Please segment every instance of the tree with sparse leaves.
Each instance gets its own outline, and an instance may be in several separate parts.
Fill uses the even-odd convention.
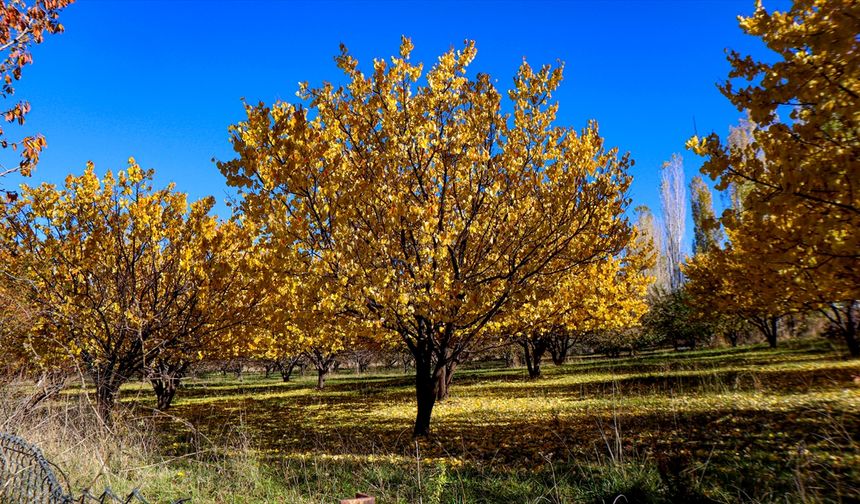
[[[58,20],[60,11],[74,0],[38,0],[30,4],[22,0],[3,0],[0,4],[0,80],[0,97],[9,98],[15,93],[14,85],[22,76],[24,67],[32,62],[31,46],[42,42],[46,34],[60,33],[65,29]],[[4,128],[0,128],[0,146],[4,149],[9,148],[20,152],[20,159],[12,166],[0,166],[0,176],[17,171],[24,175],[28,175],[38,162],[40,153],[46,144],[43,136],[37,134],[10,141]],[[31,105],[26,101],[20,101],[2,112],[4,120],[8,123],[23,124]]]

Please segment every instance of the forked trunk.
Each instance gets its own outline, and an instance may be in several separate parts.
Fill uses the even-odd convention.
[[[286,383],[290,381],[292,373],[297,365],[300,363],[301,357],[295,357],[286,359],[277,363],[277,367],[284,383]]]
[[[450,387],[457,364],[457,360],[449,360],[446,364],[442,365],[435,375],[434,384],[434,391],[437,401],[441,401],[447,399]]]
[[[547,347],[545,340],[540,337],[533,338],[524,338],[519,341],[524,350],[524,357],[528,372],[530,378],[535,379],[541,377],[541,364],[542,358],[546,351]]]
[[[858,301],[852,301],[844,303],[832,303],[829,310],[822,310],[825,316],[830,320],[833,325],[842,335],[845,341],[851,357],[855,358],[860,357],[860,341],[858,341],[858,326],[860,322],[858,315]]]
[[[167,410],[170,406],[175,395],[177,388],[178,379],[168,379],[155,379],[151,380],[152,385],[157,399],[157,409],[161,411]]]
[[[167,410],[171,405],[181,380],[185,375],[190,363],[182,361],[177,363],[160,362],[151,370],[149,379],[155,393],[157,402],[157,409],[161,411]]]
[[[777,317],[761,317],[752,319],[753,323],[765,337],[766,340],[771,348],[777,348],[778,326],[778,322],[780,317],[776,316]]]

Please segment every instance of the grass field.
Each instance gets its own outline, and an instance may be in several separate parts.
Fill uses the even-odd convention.
[[[316,377],[297,378],[290,383],[252,373],[241,378],[215,376],[187,381],[168,416],[145,413],[150,393],[142,383],[124,389],[125,404],[133,406],[136,425],[147,432],[147,454],[140,455],[130,445],[104,459],[98,469],[81,467],[71,471],[76,484],[94,481],[124,490],[136,483],[152,501],[192,495],[194,502],[333,502],[356,491],[366,491],[384,502],[860,502],[860,362],[847,360],[823,341],[794,341],[775,351],[759,346],[690,352],[660,352],[625,359],[575,358],[562,367],[545,366],[543,379],[529,381],[524,370],[485,365],[458,371],[448,400],[438,404],[433,414],[433,438],[415,443],[410,434],[415,409],[411,375],[381,371],[359,376],[334,374],[323,391],[312,390]],[[61,464],[75,460],[71,453],[55,453]]]

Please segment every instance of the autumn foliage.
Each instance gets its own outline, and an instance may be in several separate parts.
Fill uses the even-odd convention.
[[[852,354],[859,356],[857,301],[860,297],[860,232],[860,122],[860,47],[857,36],[860,4],[851,0],[797,0],[787,12],[768,12],[760,3],[754,14],[739,21],[745,32],[758,37],[779,57],[775,63],[760,62],[732,51],[730,79],[720,89],[739,111],[748,110],[751,125],[745,140],[725,143],[715,134],[689,140],[688,147],[707,158],[702,171],[718,181],[717,188],[743,195],[720,219],[730,243],[723,249],[697,259],[687,271],[702,293],[715,292],[729,310],[760,310],[775,316],[797,310],[818,310],[841,330]]]
[[[553,124],[558,107],[550,98],[561,82],[562,69],[546,66],[536,70],[524,62],[506,95],[512,112],[504,112],[504,97],[487,74],[466,75],[477,52],[472,42],[442,55],[428,71],[410,59],[413,44],[404,37],[399,56],[374,62],[372,71],[366,75],[345,48],[336,60],[347,81],[346,85],[301,86],[298,94],[303,103],[247,106],[247,119],[232,128],[236,160],[218,164],[228,181],[242,192],[242,209],[282,251],[271,258],[279,269],[282,262],[299,264],[299,282],[313,284],[313,296],[303,305],[320,311],[316,320],[342,320],[363,326],[373,337],[399,340],[415,357],[418,410],[414,434],[427,435],[433,405],[458,359],[488,333],[488,324],[503,312],[516,312],[523,304],[555,299],[567,303],[556,287],[561,279],[583,275],[621,253],[633,236],[626,218],[629,159],[605,147],[594,122],[580,131]]]
[[[94,381],[101,413],[108,420],[121,385],[134,377],[150,375],[166,359],[193,359],[221,333],[244,320],[260,292],[248,290],[252,284],[244,281],[253,266],[252,235],[233,222],[220,223],[209,213],[214,201],[210,198],[188,204],[185,195],[169,187],[158,190],[151,188],[152,171],[145,171],[131,159],[127,170],[99,178],[91,164],[81,176],[69,175],[62,189],[47,183],[37,187],[22,186],[20,199],[2,207],[3,252],[16,260],[3,264],[3,273],[34,311],[32,329],[20,333],[18,343],[39,366],[77,366]]]
[[[22,76],[24,67],[32,62],[31,46],[42,42],[46,34],[60,33],[65,29],[58,20],[60,11],[75,0],[38,0],[29,5],[23,0],[3,0],[0,4],[0,53],[2,57],[0,64],[0,96],[7,99],[15,93],[14,85]],[[30,135],[14,141],[9,140],[4,128],[0,128],[0,147],[20,151],[20,160],[16,166],[8,167],[0,166],[0,176],[17,171],[27,176],[38,162],[41,150],[47,145],[42,135]],[[2,111],[3,117],[7,123],[24,124],[26,114],[30,111],[30,104],[26,101],[21,101]]]

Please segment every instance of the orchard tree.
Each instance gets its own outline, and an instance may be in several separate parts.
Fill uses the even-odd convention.
[[[767,265],[747,262],[729,243],[725,249],[718,248],[703,254],[698,254],[685,263],[684,272],[689,280],[685,286],[682,303],[670,303],[667,307],[685,313],[685,317],[700,321],[716,317],[739,318],[756,327],[772,348],[777,347],[780,319],[794,312],[798,302],[792,297],[797,293],[780,278],[774,278]],[[693,323],[683,323],[679,326],[665,317],[657,317],[656,321],[672,325],[684,333]],[[688,313],[687,306],[694,312]]]
[[[238,220],[217,222],[215,229],[204,230],[207,234],[204,240],[196,242],[206,251],[207,256],[197,255],[196,260],[203,261],[203,266],[210,269],[187,285],[188,289],[196,289],[197,309],[189,310],[181,316],[165,317],[165,322],[158,330],[163,332],[161,339],[165,341],[174,340],[147,361],[144,373],[156,396],[158,409],[163,411],[170,407],[181,381],[193,365],[206,359],[221,358],[225,355],[232,355],[229,334],[237,328],[253,323],[259,315],[259,306],[269,291],[255,280],[260,277],[258,251],[254,243],[256,232]]]
[[[65,29],[58,20],[60,11],[74,0],[38,0],[32,3],[22,0],[3,0],[0,4],[0,80],[0,96],[7,99],[13,96],[15,91],[14,85],[22,76],[24,67],[32,62],[31,46],[42,42],[46,34],[60,33]],[[14,166],[0,166],[0,176],[18,171],[26,177],[36,165],[41,151],[46,145],[44,137],[37,134],[13,141],[9,140],[4,129],[0,127],[0,147],[20,151],[20,158]],[[31,106],[27,101],[21,101],[2,111],[6,123],[23,124]]]
[[[170,352],[179,352],[182,345],[204,341],[240,321],[244,307],[234,307],[234,300],[246,298],[236,283],[236,266],[250,241],[233,233],[232,225],[221,226],[209,213],[214,202],[210,197],[188,205],[185,194],[174,191],[172,186],[154,191],[151,185],[153,171],[144,171],[131,159],[127,170],[99,178],[90,164],[82,176],[68,176],[62,189],[46,183],[37,187],[22,186],[21,199],[2,208],[3,232],[2,246],[9,255],[26,258],[26,268],[2,271],[37,309],[35,325],[28,335],[28,343],[45,358],[72,358],[93,378],[100,415],[108,423],[121,385],[132,377],[144,373]]]
[[[553,279],[553,284],[543,286],[553,292],[543,293],[533,302],[514,303],[512,311],[503,313],[499,320],[490,324],[497,333],[514,335],[514,341],[523,348],[525,361],[530,378],[541,377],[541,361],[546,352],[556,355],[555,361],[559,360],[559,346],[567,345],[579,335],[591,334],[634,327],[647,308],[645,297],[648,286],[654,279],[642,273],[653,263],[651,249],[636,250],[631,248],[624,256],[574,269],[562,277]]]
[[[759,38],[777,55],[772,62],[762,62],[732,51],[728,57],[733,69],[720,91],[741,111],[748,111],[750,128],[743,140],[724,143],[716,134],[689,140],[688,146],[707,159],[701,170],[718,181],[716,189],[743,188],[743,213],[726,212],[721,219],[731,242],[732,260],[749,269],[747,275],[760,274],[762,278],[749,280],[764,289],[758,296],[790,298],[797,309],[817,309],[830,318],[840,329],[852,355],[860,356],[855,308],[860,292],[860,160],[860,40],[857,36],[860,4],[853,0],[795,0],[786,12],[768,12],[759,2],[752,16],[739,19],[742,30]]]
[[[558,106],[550,101],[562,78],[562,68],[521,66],[507,95],[511,113],[489,75],[466,76],[477,49],[472,42],[443,54],[429,71],[409,59],[413,44],[404,37],[398,57],[374,61],[372,71],[366,75],[345,48],[335,60],[347,79],[343,87],[327,83],[317,89],[302,83],[298,94],[303,103],[247,106],[247,119],[231,128],[236,159],[218,164],[229,183],[241,191],[243,210],[280,241],[309,258],[303,274],[325,298],[321,304],[338,317],[359,319],[377,327],[375,338],[398,338],[415,358],[417,411],[414,435],[427,436],[438,387],[446,380],[446,370],[486,334],[485,326],[503,310],[516,310],[515,302],[545,293],[540,287],[574,269],[608,260],[625,248],[632,231],[623,214],[628,206],[629,160],[606,148],[594,122],[581,131],[553,125]],[[271,215],[282,217],[273,227]]]

